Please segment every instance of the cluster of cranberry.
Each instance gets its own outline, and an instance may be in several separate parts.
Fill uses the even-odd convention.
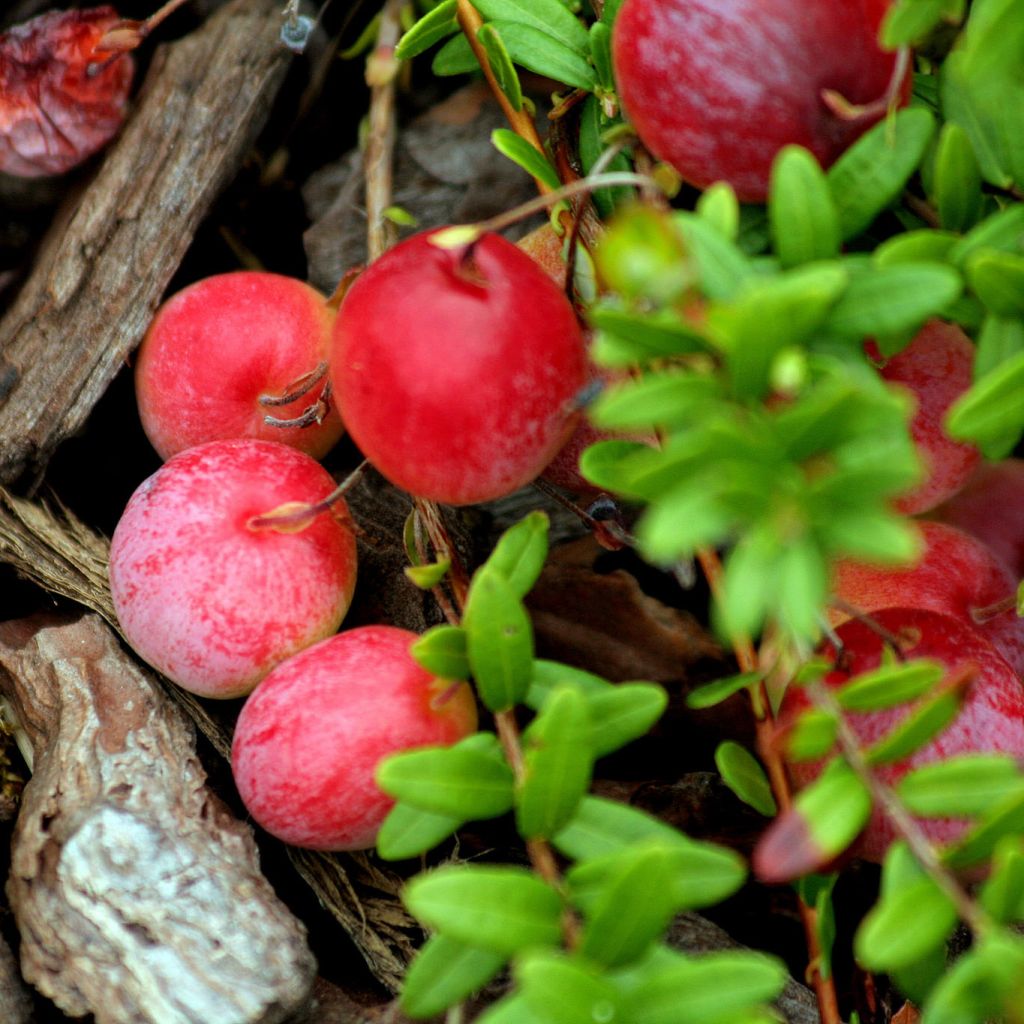
[[[336,315],[327,300],[302,282],[275,274],[243,272],[206,278],[168,300],[155,317],[137,356],[136,389],[143,428],[166,463],[133,494],[112,538],[109,576],[119,621],[134,650],[166,676],[193,693],[222,699],[250,694],[237,722],[232,766],[242,798],[257,821],[288,843],[330,849],[370,847],[390,804],[373,782],[374,768],[385,755],[410,747],[453,742],[475,729],[476,708],[469,688],[430,677],[408,654],[413,634],[386,625],[338,631],[352,599],[356,573],[356,544],[344,500],[319,461],[342,435],[342,421],[375,467],[412,494],[453,504],[474,503],[503,495],[533,480],[564,442],[575,421],[574,400],[586,374],[583,338],[572,306],[546,273],[524,252],[494,234],[450,246],[438,235],[419,234],[398,245],[356,278]]]

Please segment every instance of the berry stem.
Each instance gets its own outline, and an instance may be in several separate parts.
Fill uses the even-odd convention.
[[[366,79],[371,89],[368,123],[369,129],[364,159],[366,186],[365,192],[369,257],[372,262],[397,241],[397,227],[384,214],[392,200],[392,174],[395,137],[395,80],[399,65],[393,54],[402,30],[400,16],[403,0],[386,0],[380,15],[376,45],[367,63]]]
[[[477,34],[483,25],[483,20],[469,0],[457,0],[457,20],[479,64],[490,87],[512,129],[539,152],[546,157],[543,145],[532,118],[525,106],[515,110],[497,81],[485,50],[477,38]],[[546,183],[535,177],[535,183],[539,192],[543,194],[553,191]]]
[[[825,686],[816,681],[808,686],[808,696],[813,704],[833,717],[838,722],[837,737],[840,749],[846,761],[868,789],[875,804],[883,810],[907,844],[920,865],[954,905],[959,916],[977,937],[990,932],[994,926],[991,920],[942,863],[935,849],[891,786],[879,779],[868,764],[857,738],[847,721],[839,704]],[[951,680],[949,685],[954,688],[959,681]]]
[[[755,732],[758,751],[765,766],[771,789],[781,813],[792,806],[792,790],[785,764],[773,739],[775,731],[775,722],[765,684],[761,679],[756,685],[747,688],[755,718]],[[809,958],[808,973],[815,992],[822,1024],[842,1024],[833,976],[824,977],[818,965],[822,962],[822,952],[819,940],[818,912],[798,898],[798,907],[804,929]],[[701,548],[695,554],[707,581],[714,601],[720,601],[723,584],[723,568],[718,554],[711,549]],[[758,672],[759,658],[749,637],[740,636],[733,639],[733,648],[740,672]]]

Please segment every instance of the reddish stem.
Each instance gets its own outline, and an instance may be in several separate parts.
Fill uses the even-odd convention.
[[[755,734],[758,751],[765,765],[771,788],[780,812],[784,812],[792,806],[792,789],[784,761],[773,739],[775,732],[775,722],[764,681],[748,689],[755,718]],[[822,1024],[842,1024],[834,981],[831,976],[823,977],[819,965],[822,961],[822,951],[818,936],[818,915],[816,910],[798,899],[798,908],[804,929],[809,959],[808,974],[816,995]],[[717,553],[710,549],[699,549],[696,554],[714,600],[719,601],[722,593],[723,568]],[[741,636],[733,639],[733,649],[741,672],[758,672],[758,658],[749,637]]]

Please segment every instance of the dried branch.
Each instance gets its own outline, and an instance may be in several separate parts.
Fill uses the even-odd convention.
[[[72,1016],[93,1013],[98,1024],[207,1024],[212,1021],[276,1024],[304,1006],[316,972],[303,927],[280,902],[258,869],[258,855],[250,828],[238,822],[205,785],[205,775],[195,752],[193,730],[160,689],[122,650],[113,631],[93,614],[71,621],[36,618],[0,623],[0,685],[34,748],[34,772],[25,790],[13,841],[8,895],[22,936],[21,955],[25,977]]]
[[[267,113],[287,66],[288,54],[279,41],[280,3],[276,0],[234,0],[188,37],[157,51],[147,79],[123,133],[74,209],[56,223],[40,252],[31,275],[0,325],[0,480],[8,484],[41,471],[57,446],[81,427],[105,389],[141,339],[166,286],[215,198],[236,173]]]

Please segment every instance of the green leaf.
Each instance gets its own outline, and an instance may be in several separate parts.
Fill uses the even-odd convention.
[[[969,138],[960,126],[949,121],[942,128],[939,134],[935,158],[934,182],[935,198],[942,226],[953,231],[965,231],[972,227],[981,217],[984,207],[981,173]]]
[[[459,817],[462,821],[495,817],[511,809],[513,802],[513,778],[509,765],[486,752],[457,746],[414,750],[392,755],[379,765],[376,774],[377,784],[388,794],[409,805],[434,814]]]
[[[948,0],[899,0],[890,6],[883,21],[880,37],[882,45],[885,49],[891,50],[921,41],[933,30],[941,24],[949,4]]]
[[[604,490],[626,497],[631,495],[630,483],[633,475],[631,471],[630,456],[640,453],[650,453],[650,447],[637,442],[611,440],[590,445],[580,456],[579,465],[580,471],[584,478]]]
[[[913,107],[904,109],[876,124],[840,156],[826,174],[838,214],[842,238],[848,239],[862,233],[882,211],[894,203],[921,160],[935,130],[935,120],[926,108]]]
[[[957,922],[956,909],[949,898],[930,877],[925,876],[887,896],[872,908],[858,929],[855,940],[855,953],[859,963],[868,970],[883,972],[909,966],[938,948],[942,948]]]
[[[524,839],[549,838],[568,823],[590,784],[593,761],[590,743],[592,727],[585,697],[570,683],[555,690],[547,699],[541,712],[524,735],[524,774],[518,784],[515,803],[517,828]]]
[[[1001,923],[1016,923],[1024,917],[1024,854],[1018,836],[1011,835],[999,841],[995,849],[991,870],[980,891],[979,900],[983,909]]]
[[[948,251],[948,260],[956,266],[963,266],[969,257],[988,250],[1012,253],[1024,252],[1024,203],[1016,203],[988,217],[975,227]]]
[[[533,647],[532,629],[529,617],[508,581],[496,570],[485,567],[476,573],[471,584],[464,616],[468,657],[481,699],[487,708],[494,712],[506,710],[521,702],[527,693],[532,675]]]
[[[858,342],[873,335],[894,335],[917,329],[927,318],[938,313],[961,293],[962,281],[954,269],[940,264],[916,263],[901,263],[872,269],[853,275],[846,291],[832,308],[822,328],[836,337]]]
[[[780,150],[773,163],[768,208],[773,243],[783,268],[835,256],[839,251],[841,240],[838,214],[827,179],[815,157],[803,147],[791,145]]]
[[[571,869],[578,885],[594,890],[599,888],[616,855],[652,844],[671,849],[674,866],[673,897],[680,909],[712,905],[733,893],[744,882],[746,871],[742,859],[731,850],[709,843],[692,840],[655,817],[637,809],[599,797],[584,797],[572,821],[553,840],[555,848],[578,863]],[[595,863],[589,870],[589,883],[582,865]]]
[[[584,172],[588,174],[605,153],[607,145],[603,138],[604,132],[619,122],[607,120],[602,112],[601,104],[596,96],[591,95],[583,102],[579,131],[579,155]],[[594,189],[591,196],[602,218],[610,218],[617,207],[631,200],[635,193],[630,186],[616,186]],[[608,29],[600,21],[590,27],[593,38],[595,66],[604,87],[602,66],[599,59],[598,40],[603,38]],[[633,168],[625,152],[619,152],[604,165],[607,172],[628,171]]]
[[[586,704],[592,726],[590,744],[594,757],[601,757],[619,749],[633,740],[645,735],[664,712],[668,703],[668,695],[662,687],[652,683],[637,682],[617,684],[600,693],[587,695]]]
[[[403,901],[414,916],[442,934],[472,946],[507,956],[513,956],[536,947],[558,946],[562,937],[561,921],[562,903],[557,892],[527,869],[514,867],[489,867],[463,864],[441,868],[416,876],[408,882],[403,892]]]
[[[376,840],[377,855],[384,860],[396,861],[411,858],[431,850],[453,833],[464,822],[461,818],[427,812],[403,803],[397,803],[385,818]]]
[[[897,793],[913,814],[928,817],[949,817],[972,816],[982,814],[1010,795],[1024,790],[1024,778],[1012,757],[996,754],[968,754],[918,767],[903,777],[897,787]]]
[[[810,708],[800,714],[785,736],[786,757],[792,762],[819,761],[832,751],[838,734],[838,721],[835,716],[824,710]]]
[[[533,667],[533,677],[525,702],[532,709],[539,711],[551,694],[562,685],[569,683],[582,692],[596,694],[606,692],[613,687],[608,681],[584,670],[557,662],[544,659],[535,659]]]
[[[741,284],[751,276],[753,270],[747,258],[737,246],[709,223],[694,214],[682,212],[674,215],[673,220],[678,226],[686,242],[689,252],[696,264],[702,287],[710,299],[725,300],[733,296]]]
[[[715,763],[724,782],[740,800],[752,807],[764,816],[773,817],[777,812],[777,806],[766,774],[762,766],[749,750],[734,741],[725,741],[718,745],[715,755]]]
[[[474,1021],[474,1024],[548,1024],[547,1020],[535,1014],[527,1004],[524,994],[517,990],[487,1007]]]
[[[1002,930],[994,930],[979,937],[973,947],[962,955],[942,974],[930,996],[922,1018],[922,1024],[977,1024],[998,1019],[1013,1020],[1024,1001],[1024,944],[1019,937]]]
[[[579,952],[588,959],[608,967],[622,966],[638,958],[665,930],[678,909],[672,897],[677,859],[670,848],[649,844],[615,855],[616,863],[606,874],[598,895],[588,901]]]
[[[881,243],[873,253],[873,262],[878,266],[890,266],[900,263],[922,263],[945,262],[956,244],[961,240],[954,232],[926,229],[897,234]]]
[[[962,838],[944,854],[944,863],[955,869],[969,867],[988,859],[1005,836],[1024,832],[1024,790],[1017,790],[1001,800],[987,811],[977,824]]]
[[[965,275],[968,283],[978,297],[991,312],[999,316],[1018,317],[1024,315],[1024,255],[990,250],[975,253],[965,261]]]
[[[420,54],[442,39],[457,31],[459,27],[456,16],[457,0],[443,0],[439,4],[416,22],[400,39],[395,51],[396,58],[400,60],[408,60]]]
[[[576,48],[530,24],[500,19],[496,19],[491,23],[500,31],[502,39],[512,60],[524,68],[572,87],[592,92],[598,85],[594,69]],[[586,31],[579,25],[583,35],[585,53],[588,40]]]
[[[699,217],[707,222],[722,236],[731,241],[736,241],[739,225],[739,204],[734,190],[727,182],[721,181],[710,185],[699,197],[696,206],[696,212]]]
[[[947,415],[945,426],[948,433],[954,438],[968,440],[982,440],[1001,437],[1019,432],[1024,422],[1024,351],[1001,364],[975,383],[968,392],[955,401]]]
[[[597,426],[612,430],[638,430],[684,426],[699,420],[712,404],[721,399],[721,382],[714,377],[681,371],[666,370],[617,385],[603,393],[589,410],[589,418]]]
[[[756,872],[762,880],[769,883],[789,881],[804,874],[817,871],[849,846],[867,823],[872,807],[871,793],[845,761],[837,759],[830,762],[817,780],[799,793],[790,810],[784,812],[769,825],[755,849],[754,862]]]
[[[534,511],[503,533],[487,560],[487,566],[501,575],[517,597],[522,598],[531,590],[542,570],[548,553],[548,538],[549,518],[544,512]]]
[[[640,299],[646,304],[671,304],[693,284],[694,272],[684,244],[684,238],[675,219],[661,214],[647,206],[630,206],[619,213],[603,235],[595,253],[598,270],[609,288],[627,300]]]
[[[613,852],[576,863],[568,871],[566,877],[572,901],[587,916],[592,916],[601,904],[610,886],[614,886],[624,865],[632,864],[642,851],[656,849],[666,865],[670,878],[661,888],[661,892],[649,898],[659,906],[669,905],[677,911],[710,905],[733,893],[743,883],[746,873],[742,859],[735,852],[711,843],[695,841],[673,830],[673,835],[667,839],[652,839],[625,844]]]
[[[416,1019],[432,1017],[455,1005],[479,990],[496,975],[506,962],[504,955],[463,943],[444,935],[433,935],[423,946],[407,971],[403,982],[400,1003],[405,1013]]]
[[[805,536],[794,540],[784,548],[778,561],[777,576],[778,585],[777,604],[774,614],[780,626],[789,636],[816,641],[820,635],[821,610],[825,606],[828,590],[828,566],[815,538]]]
[[[638,314],[606,305],[598,305],[591,308],[588,314],[591,324],[601,331],[614,335],[620,344],[627,343],[631,352],[636,352],[631,362],[645,362],[654,358],[704,351],[709,347],[706,338],[694,328],[681,321],[676,313],[666,310],[653,313]],[[597,361],[604,362],[602,349],[598,347],[595,354]]]
[[[466,37],[461,33],[449,39],[438,51],[433,58],[431,69],[434,75],[441,77],[445,77],[470,73],[479,71],[479,65],[475,55]]]
[[[557,171],[546,157],[527,141],[508,129],[500,128],[494,130],[491,135],[491,142],[497,150],[524,170],[532,177],[555,189],[561,184]]]
[[[849,711],[873,711],[897,706],[917,699],[928,693],[943,677],[946,668],[940,663],[921,658],[908,662],[882,665],[877,669],[858,675],[834,692],[841,707]]]
[[[889,764],[902,760],[926,745],[947,727],[955,719],[962,705],[963,695],[961,689],[943,691],[919,704],[884,737],[876,742],[865,751],[866,761],[873,766]]]
[[[493,24],[484,23],[477,32],[477,39],[485,52],[496,82],[513,110],[518,111],[522,109],[523,97],[521,85],[510,56],[497,27]]]
[[[686,705],[693,709],[704,709],[718,705],[736,693],[755,685],[762,679],[762,674],[758,672],[748,672],[730,676],[724,677],[698,687],[690,692],[686,698]]]
[[[619,1011],[619,994],[615,986],[590,964],[558,953],[534,953],[524,958],[516,965],[515,974],[526,1004],[538,1020],[553,1024],[596,1024],[617,1020]]]
[[[434,563],[428,563],[405,567],[404,574],[420,589],[429,590],[439,584],[447,574],[451,566],[451,558],[446,558]]]
[[[977,338],[977,348],[973,369],[974,379],[978,380],[1024,351],[1024,321],[1014,317],[1001,317],[990,314],[985,317]]]
[[[776,958],[750,952],[723,952],[691,957],[675,954],[653,958],[643,969],[632,971],[624,1002],[631,1010],[630,1020],[641,1024],[744,1024],[764,1021],[764,1017],[755,1014],[755,1008],[776,999],[789,977],[785,966]]]
[[[410,652],[418,664],[433,675],[444,679],[465,680],[470,678],[471,672],[466,649],[466,635],[464,629],[454,626],[443,625],[433,627],[419,637],[410,647]]]
[[[576,861],[584,861],[614,853],[635,844],[650,840],[674,843],[686,839],[680,833],[659,819],[640,810],[608,799],[588,796],[581,801],[572,820],[552,840],[559,851]]]
[[[483,17],[488,20],[509,22],[529,26],[570,48],[583,58],[589,53],[589,37],[586,28],[559,0],[474,0],[473,4]]]
[[[768,390],[773,359],[786,347],[805,344],[826,318],[848,285],[848,273],[842,265],[834,262],[804,266],[772,277],[752,279],[744,284],[727,305],[711,304],[707,314],[709,328],[724,351],[734,391],[739,397],[759,397]]]
[[[589,49],[596,71],[600,88],[608,91],[613,90],[615,85],[611,51],[611,31],[608,25],[601,21],[596,21],[589,28]]]

